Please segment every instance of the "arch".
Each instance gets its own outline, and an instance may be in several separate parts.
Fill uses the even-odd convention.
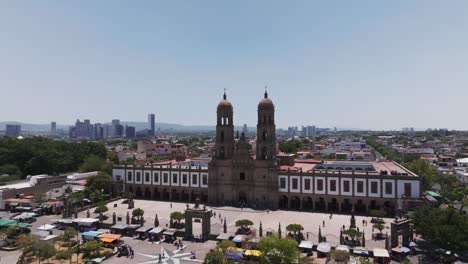
[[[325,200],[323,197],[319,197],[317,201],[316,199],[315,206],[316,210],[319,211],[325,211],[326,207]]]
[[[328,210],[331,211],[338,211],[339,209],[339,204],[337,199],[336,198],[332,198],[328,205]]]
[[[189,193],[185,190],[182,190],[181,195],[181,200],[186,202],[190,201],[189,197]]]
[[[268,135],[267,131],[264,130],[262,134],[262,137],[264,141],[266,141],[268,136]]]
[[[162,192],[162,200],[170,200],[170,194],[169,192],[165,187]]]
[[[153,191],[153,199],[157,200],[161,199],[161,194],[158,190],[158,188],[154,188]]]
[[[220,140],[223,144],[224,143],[225,139],[224,131],[221,131],[220,134]]]
[[[282,209],[288,208],[289,203],[288,202],[288,197],[285,195],[281,195],[279,198],[279,208],[284,208]]]
[[[352,205],[350,201],[350,199],[344,199],[342,203],[341,204],[341,210],[344,212],[351,212],[352,210]]]
[[[171,200],[176,201],[180,200],[180,198],[179,194],[176,189],[172,189],[171,192]]]
[[[270,114],[268,117],[268,122],[271,126],[272,122],[272,118]]]
[[[145,190],[144,195],[145,199],[151,199],[151,191],[149,187],[146,187]]]
[[[267,159],[268,157],[267,152],[267,148],[265,145],[262,149],[262,155],[261,155],[263,159]]]
[[[140,187],[138,186],[136,189],[135,197],[141,198],[142,196],[142,191]]]
[[[225,148],[224,147],[220,147],[220,151],[219,156],[220,158],[224,158],[225,156]]]
[[[299,210],[301,205],[301,201],[299,197],[295,196],[293,196],[290,201],[290,208],[293,209]]]
[[[313,201],[311,197],[304,197],[303,200],[303,209],[308,210],[313,210]]]

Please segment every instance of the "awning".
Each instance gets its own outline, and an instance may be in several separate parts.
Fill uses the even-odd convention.
[[[12,202],[8,204],[10,205],[8,206],[17,206],[20,204],[16,202]]]
[[[122,230],[126,229],[128,225],[124,224],[117,224],[113,226],[110,228],[112,229]]]
[[[103,234],[102,232],[94,231],[86,231],[88,232],[83,232],[81,235],[85,237],[97,237],[102,234]]]
[[[386,249],[374,248],[373,253],[374,257],[382,257],[389,258],[390,256],[387,250]]]
[[[0,227],[14,225],[18,224],[17,223],[17,221],[9,219],[0,218]]]
[[[107,243],[111,243],[115,241],[117,239],[109,238],[101,238],[100,240],[103,242]]]
[[[369,255],[369,254],[368,250],[362,247],[357,247],[353,249],[353,254],[356,254]]]
[[[135,230],[139,228],[140,226],[141,225],[133,224],[129,224],[131,225],[127,225],[125,229]]]
[[[17,225],[18,227],[27,228],[32,227],[32,225],[27,223],[18,223]]]
[[[158,234],[164,231],[166,229],[164,229],[160,227],[156,227],[149,231],[149,233],[156,234]]]
[[[215,238],[218,240],[228,240],[231,236],[231,235],[227,233],[223,233],[219,235]]]
[[[141,232],[144,233],[148,232],[153,228],[148,226],[147,226],[143,226],[139,228],[135,231],[137,232]]]
[[[232,241],[238,243],[239,243],[243,242],[246,238],[246,236],[244,235],[236,235],[233,239]]]
[[[244,254],[247,256],[256,256],[258,257],[263,255],[263,253],[261,251],[257,250],[246,250]]]
[[[169,230],[164,231],[163,235],[173,236],[174,235],[176,231],[175,230],[171,230],[167,229]]]
[[[335,249],[335,250],[340,251],[349,252],[349,247],[346,245],[338,245]]]
[[[317,247],[317,251],[321,252],[322,253],[329,253],[331,249],[330,245],[329,243],[321,242],[323,243],[319,243]]]
[[[45,224],[37,228],[38,230],[45,231],[49,231],[57,227],[55,225]]]
[[[118,240],[123,236],[116,234],[102,234],[98,236],[100,240],[104,242],[111,243],[116,240]]]
[[[427,194],[432,196],[435,197],[440,197],[442,196],[438,193],[432,191],[428,191]]]
[[[313,243],[310,241],[306,241],[304,240],[300,242],[299,247],[300,248],[308,249],[312,249],[313,247]]]
[[[238,260],[238,261],[242,260],[243,256],[243,252],[234,250],[230,250],[232,251],[227,251],[226,253],[226,257],[233,260]]]

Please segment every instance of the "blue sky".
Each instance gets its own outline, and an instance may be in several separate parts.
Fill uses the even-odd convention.
[[[105,122],[117,117],[122,120],[145,121],[147,113],[156,112],[157,121],[199,125],[214,125],[215,109],[225,87],[234,106],[236,124],[256,125],[256,106],[263,94],[264,85],[268,85],[269,93],[276,105],[278,126],[299,125],[316,125],[322,127],[334,127],[385,129],[399,129],[403,127],[468,129],[466,118],[468,91],[468,1],[248,1],[5,1],[0,3],[0,121],[13,120],[38,123],[56,122],[70,124],[77,118],[88,118],[95,122]]]

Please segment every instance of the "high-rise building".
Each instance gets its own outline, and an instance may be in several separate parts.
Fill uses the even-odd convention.
[[[151,135],[151,137],[155,136],[155,114],[148,114],[148,130],[149,128],[148,133],[150,137]]]
[[[248,134],[248,129],[247,124],[244,124],[243,126],[243,130],[241,131],[245,134]]]
[[[21,125],[15,124],[7,124],[6,127],[6,136],[15,137],[16,137],[20,136],[21,132]]]
[[[54,136],[57,135],[56,122],[55,121],[51,122],[51,124],[50,135]]]
[[[94,133],[93,138],[97,139],[100,140],[98,139],[103,139],[104,137],[104,129],[101,123],[97,123],[95,124],[94,125]]]
[[[135,138],[136,136],[136,128],[133,126],[127,126],[126,124],[125,130],[125,134],[127,138]]]
[[[70,137],[73,138],[80,138],[89,139],[93,137],[93,131],[94,133],[93,125],[91,124],[89,119],[85,119],[82,123],[78,118],[76,122],[75,121],[75,126],[70,128]]]

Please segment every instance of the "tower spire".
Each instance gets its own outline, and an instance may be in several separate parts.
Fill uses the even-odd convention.
[[[264,98],[268,98],[267,86],[265,84],[265,89]]]
[[[224,90],[223,99],[226,100],[227,98],[226,92],[226,88],[224,88]]]

